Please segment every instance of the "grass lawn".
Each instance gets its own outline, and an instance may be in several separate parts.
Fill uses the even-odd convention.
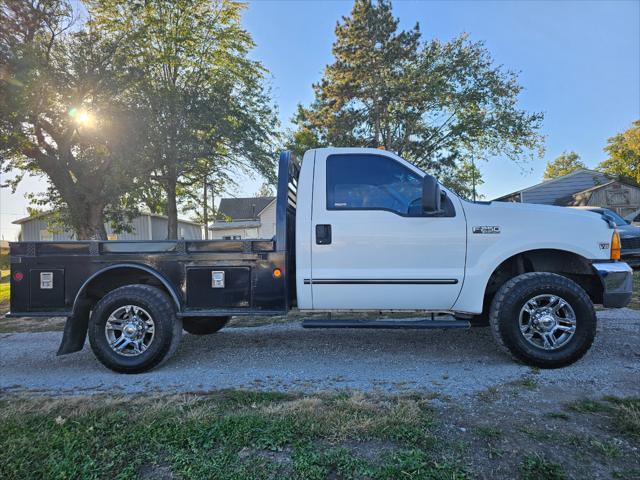
[[[10,283],[9,270],[0,270],[0,315],[9,309],[10,287]]]
[[[5,396],[0,402],[0,478],[77,478],[244,479],[439,479],[496,478],[547,479],[584,478],[593,467],[615,478],[638,478],[640,471],[633,453],[640,445],[640,399],[583,400],[569,404],[554,416],[543,417],[534,426],[524,414],[522,424],[511,424],[513,420],[493,418],[493,411],[473,413],[460,404],[436,407],[429,395],[393,396],[336,393],[305,396],[291,394],[231,391],[215,393],[160,396],[44,397]],[[439,399],[440,405],[452,400]],[[477,426],[470,417],[477,417]]]
[[[91,400],[87,399],[7,400],[0,402],[0,478],[141,478],[230,479],[279,478],[319,479],[332,478],[414,478],[463,479],[469,476],[453,450],[449,450],[435,437],[433,415],[426,399],[416,398],[373,399],[360,395],[333,395],[305,397],[276,393],[231,392],[217,394]]]

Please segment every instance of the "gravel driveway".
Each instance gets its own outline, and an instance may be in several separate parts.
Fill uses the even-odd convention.
[[[626,309],[599,312],[599,332],[594,345],[586,357],[573,366],[558,370],[537,371],[516,363],[499,352],[487,328],[442,331],[432,330],[304,330],[296,323],[247,328],[228,328],[215,335],[201,337],[185,334],[180,348],[174,357],[160,368],[146,374],[126,375],[113,373],[97,362],[87,344],[82,352],[60,357],[55,356],[62,332],[0,334],[0,391],[30,391],[51,394],[80,394],[107,392],[188,391],[239,388],[312,392],[338,388],[402,392],[419,390],[457,397],[481,392],[496,386],[517,382],[534,374],[539,385],[560,391],[568,389],[602,395],[640,395],[640,312]]]

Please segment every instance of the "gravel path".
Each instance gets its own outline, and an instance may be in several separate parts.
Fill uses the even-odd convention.
[[[60,357],[55,356],[62,332],[0,334],[0,392],[26,391],[59,394],[87,394],[104,392],[193,391],[239,388],[312,392],[338,388],[402,392],[420,390],[456,397],[483,392],[491,387],[516,382],[535,373],[538,384],[557,390],[585,391],[598,395],[640,395],[640,312],[626,309],[599,312],[599,332],[594,345],[585,358],[568,368],[535,372],[528,367],[517,364],[499,352],[487,328],[442,331],[432,330],[304,330],[296,323],[247,328],[228,328],[215,335],[200,337],[184,334],[180,349],[170,361],[157,370],[140,375],[120,375],[107,370],[94,357],[87,344],[82,352]]]

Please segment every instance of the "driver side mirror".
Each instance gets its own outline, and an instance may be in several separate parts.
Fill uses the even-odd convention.
[[[422,187],[422,199],[423,211],[426,213],[436,213],[441,211],[441,202],[442,198],[441,191],[438,181],[433,177],[429,175],[424,175]]]

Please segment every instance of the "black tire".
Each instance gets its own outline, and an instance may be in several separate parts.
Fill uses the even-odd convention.
[[[577,284],[568,278],[552,273],[533,272],[520,275],[506,282],[497,292],[492,303],[489,317],[492,332],[499,345],[515,359],[532,366],[543,368],[560,368],[574,363],[588,351],[595,337],[597,320],[593,304],[585,291]],[[567,302],[575,314],[575,332],[564,344],[553,350],[548,350],[531,344],[521,331],[519,318],[521,310],[527,301],[537,296],[546,294],[557,295]]]
[[[90,320],[88,333],[91,347],[98,360],[109,369],[122,373],[138,373],[150,370],[168,359],[178,347],[182,333],[182,324],[181,319],[176,317],[174,304],[167,294],[158,288],[146,285],[130,285],[118,288],[105,295],[94,307]],[[105,332],[106,323],[110,315],[122,307],[129,305],[136,306],[145,310],[152,318],[154,325],[153,337],[145,351],[134,356],[126,356],[115,351],[110,345]]]
[[[195,335],[209,335],[217,332],[227,324],[231,318],[229,315],[225,317],[183,317],[183,329],[189,333]]]

